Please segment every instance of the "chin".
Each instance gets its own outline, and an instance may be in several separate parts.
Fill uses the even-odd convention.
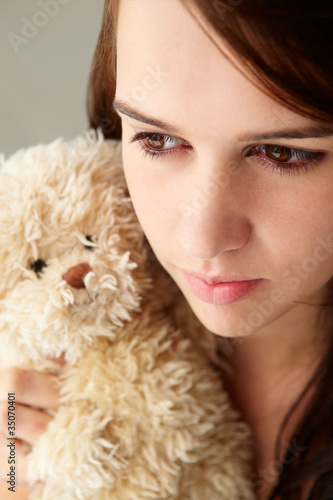
[[[223,337],[229,337],[233,338],[246,336],[246,333],[252,333],[253,329],[249,332],[245,328],[243,332],[239,327],[240,325],[239,318],[242,316],[234,310],[236,309],[231,305],[221,306],[214,305],[203,301],[192,295],[187,293],[179,287],[193,312],[198,319],[203,325],[203,326],[216,335]]]
[[[221,320],[221,318],[217,317],[207,316],[207,314],[203,314],[199,312],[192,308],[193,312],[199,320],[208,330],[217,335],[222,337],[235,338],[246,337],[245,333],[239,332],[239,325],[234,322],[230,322]]]

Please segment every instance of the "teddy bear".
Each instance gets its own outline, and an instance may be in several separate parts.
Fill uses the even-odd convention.
[[[231,402],[224,388],[221,374],[228,364],[227,355],[217,353],[216,336],[204,328],[195,317],[178,288],[156,260],[140,227],[127,189],[122,166],[121,141],[104,138],[99,130],[89,130],[71,141],[61,139],[20,150],[9,158],[0,160],[0,322],[1,348],[7,365],[57,374],[61,382],[61,407],[51,412],[53,419],[28,455],[28,476],[33,489],[30,498],[34,500],[249,500],[254,499],[251,486],[252,442],[251,431]],[[62,367],[52,359],[63,354],[66,362]]]

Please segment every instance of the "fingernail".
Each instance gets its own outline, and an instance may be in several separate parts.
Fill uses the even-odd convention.
[[[65,358],[65,353],[63,353],[59,356],[61,357],[55,357],[47,356],[47,360],[48,359],[57,363],[61,365],[62,366],[64,366],[67,362]]]

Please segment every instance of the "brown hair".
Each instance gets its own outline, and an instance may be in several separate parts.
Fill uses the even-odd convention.
[[[252,75],[254,83],[270,96],[294,111],[330,126],[333,124],[333,39],[332,32],[333,10],[329,0],[180,0],[200,24],[200,14],[209,25],[226,43],[245,69],[245,76]],[[317,478],[308,499],[316,500],[333,499],[333,335],[329,335],[329,346],[315,373],[296,402],[290,409],[281,427],[276,446],[276,459],[280,456],[280,442],[282,434],[294,411],[308,393],[313,392],[305,411],[293,434],[288,451],[284,457],[278,483],[271,494],[270,499],[296,500],[301,498],[302,485],[311,478]],[[95,54],[89,83],[88,106],[90,125],[95,128],[100,127],[107,138],[121,139],[121,126],[119,116],[111,109],[116,85],[116,42],[118,11],[120,0],[105,0],[103,22]],[[330,320],[332,308],[333,288],[332,279],[328,287],[328,305],[324,310],[327,329],[333,333],[333,326]],[[315,446],[323,440],[322,447]],[[201,25],[210,38],[210,33]]]

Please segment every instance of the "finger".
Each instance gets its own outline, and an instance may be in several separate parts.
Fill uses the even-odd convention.
[[[29,495],[31,494],[31,490],[23,486],[18,485],[16,486],[14,495],[11,491],[8,491],[8,484],[4,483],[0,483],[0,496],[1,500],[13,500],[15,495],[15,500],[29,500]]]
[[[17,404],[15,411],[15,432],[12,437],[18,438],[27,442],[28,444],[33,445],[46,430],[49,423],[53,418],[52,416],[38,409],[23,405]],[[5,436],[7,436],[8,424],[6,416],[6,410],[3,403],[0,404],[2,414],[0,426],[0,433]],[[24,443],[22,446],[22,450],[24,450]]]
[[[27,482],[25,480],[21,485],[18,481],[16,485],[15,486],[15,491],[13,496],[13,492],[8,490],[9,484],[2,482],[0,482],[0,496],[1,500],[27,500],[31,499],[31,490],[28,486]]]
[[[52,416],[47,414],[44,412],[37,409],[24,406],[18,405],[17,410],[17,419],[18,437],[31,445],[35,444],[39,438],[46,430],[48,425],[53,418]]]
[[[9,368],[0,372],[1,387],[0,388],[0,401],[7,401],[9,392],[15,394],[15,401],[19,403],[28,405],[43,409],[57,408],[59,405],[59,396],[60,384],[59,379],[56,375],[40,373],[34,370],[25,370],[17,368]]]
[[[35,444],[39,438],[46,430],[48,425],[53,418],[52,416],[47,414],[44,412],[37,409],[19,405],[17,407],[17,421],[18,437],[31,445]]]

